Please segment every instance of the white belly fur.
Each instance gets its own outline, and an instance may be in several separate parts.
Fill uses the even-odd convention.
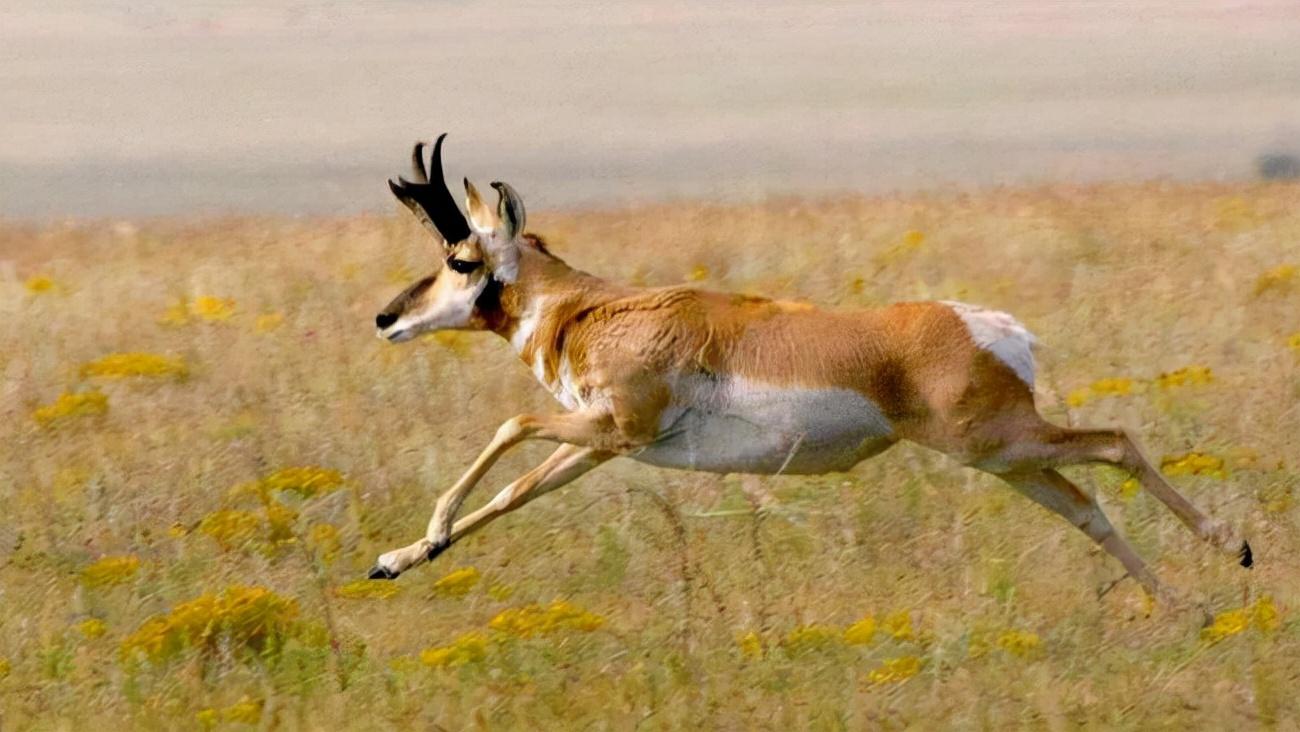
[[[658,466],[723,473],[814,474],[845,470],[894,443],[892,426],[874,403],[853,390],[834,388],[781,387],[737,378],[690,376],[674,383],[674,402],[661,416],[659,440],[629,457]]]

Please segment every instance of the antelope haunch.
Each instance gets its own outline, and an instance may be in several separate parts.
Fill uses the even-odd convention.
[[[394,195],[418,217],[441,248],[441,266],[394,299],[376,318],[379,337],[395,342],[440,329],[488,330],[503,336],[566,411],[547,415],[522,414],[505,421],[466,473],[439,498],[424,539],[380,556],[371,578],[392,578],[418,563],[431,560],[465,535],[619,455],[664,467],[724,473],[811,474],[843,471],[905,439],[932,448],[998,477],[1078,528],[1109,552],[1152,595],[1164,598],[1168,593],[1106,518],[1094,498],[1057,472],[1061,466],[1100,462],[1127,470],[1195,534],[1251,566],[1251,547],[1227,526],[1206,516],[1169,485],[1122,430],[1064,428],[1045,421],[1034,408],[1034,337],[1010,315],[958,302],[911,302],[871,310],[837,311],[806,304],[672,287],[645,289],[613,283],[573,269],[548,251],[540,237],[525,233],[525,207],[511,186],[497,182],[498,206],[490,208],[466,180],[468,221],[443,182],[440,137],[433,147],[431,170],[424,168],[422,143],[414,147],[414,181],[389,182]],[[501,490],[487,505],[457,520],[457,513],[469,493],[505,450],[529,438],[560,443],[545,461]]]

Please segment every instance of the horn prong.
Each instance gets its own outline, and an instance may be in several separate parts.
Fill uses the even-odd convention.
[[[424,149],[426,144],[422,141],[415,143],[412,154],[412,166],[414,178],[417,183],[429,183],[429,176],[424,163],[423,157]]]

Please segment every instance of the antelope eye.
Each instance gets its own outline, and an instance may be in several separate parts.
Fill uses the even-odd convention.
[[[447,260],[449,268],[458,273],[463,274],[468,274],[474,271],[483,265],[483,261],[470,261],[451,258]]]

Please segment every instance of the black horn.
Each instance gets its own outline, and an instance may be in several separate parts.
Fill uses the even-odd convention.
[[[441,148],[446,132],[438,137],[434,145],[430,167],[426,173],[423,164],[423,143],[416,143],[412,156],[413,175],[417,180],[411,181],[399,177],[397,182],[389,181],[390,188],[396,197],[448,244],[455,244],[469,237],[470,229],[466,220],[445,183],[442,170]]]

